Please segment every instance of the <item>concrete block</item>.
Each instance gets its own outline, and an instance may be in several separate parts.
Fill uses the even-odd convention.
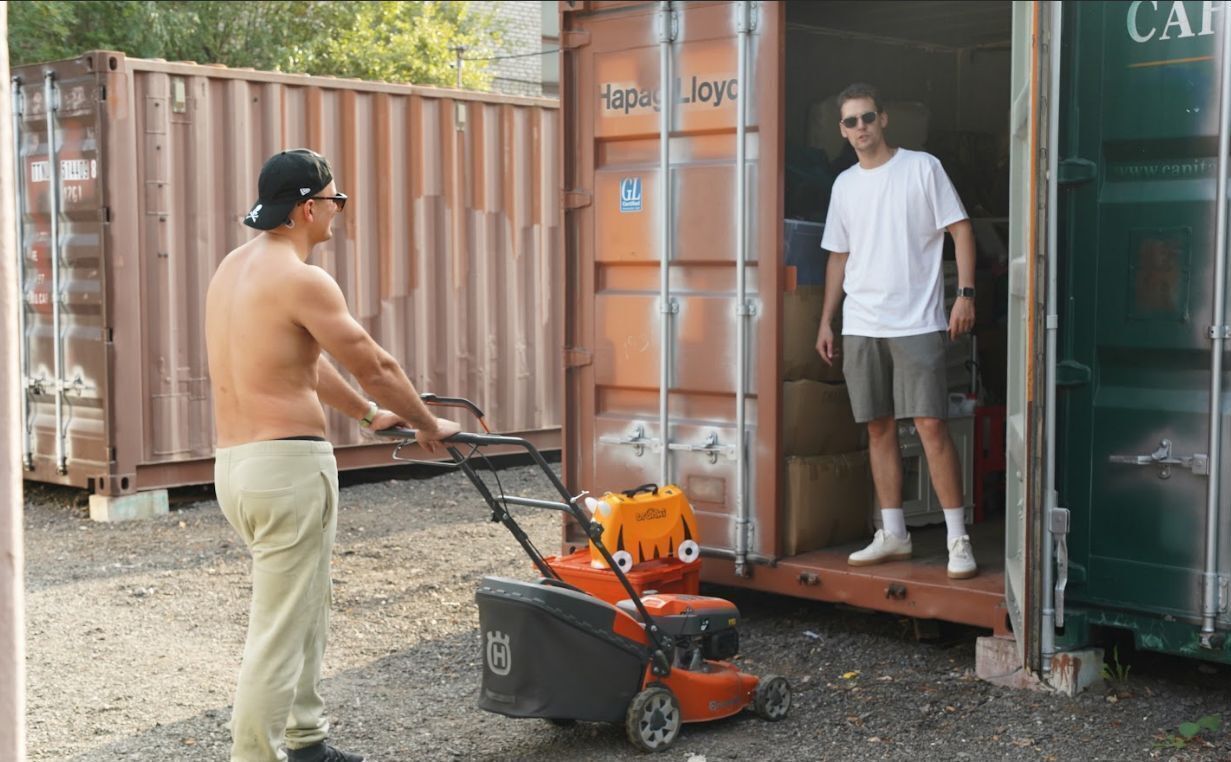
[[[1061,652],[1054,655],[1050,673],[1045,680],[1023,668],[1014,638],[994,637],[979,637],[976,644],[976,674],[980,679],[1004,687],[1058,693],[1072,697],[1089,688],[1102,685],[1103,649],[1092,648]]]
[[[92,520],[98,522],[111,522],[150,518],[167,514],[169,510],[168,493],[165,489],[118,496],[108,496],[91,494],[89,498],[89,513]]]
[[[1101,687],[1103,682],[1102,671],[1104,660],[1104,650],[1096,647],[1058,653],[1053,656],[1051,672],[1048,680],[1053,691],[1072,697],[1089,688]]]

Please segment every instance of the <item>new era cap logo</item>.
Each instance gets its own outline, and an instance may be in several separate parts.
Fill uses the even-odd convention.
[[[299,189],[302,197],[310,193],[311,188],[301,188]]]

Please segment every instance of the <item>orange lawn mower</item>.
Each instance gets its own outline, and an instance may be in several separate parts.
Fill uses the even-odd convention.
[[[617,562],[602,540],[603,528],[580,503],[587,495],[571,495],[534,445],[523,438],[489,434],[480,409],[468,400],[424,394],[427,405],[466,408],[477,417],[485,433],[460,433],[444,441],[451,461],[429,462],[399,457],[399,450],[415,442],[413,429],[387,429],[379,434],[400,439],[393,456],[395,460],[462,469],[491,510],[491,520],[505,525],[543,576],[532,582],[497,576],[483,577],[477,591],[483,663],[479,708],[513,718],[539,718],[561,726],[583,721],[623,724],[630,742],[643,751],[658,752],[672,747],[683,724],[710,721],[734,715],[750,707],[761,718],[774,722],[787,716],[792,698],[789,682],[781,676],[758,677],[742,672],[729,661],[738,653],[739,612],[731,602],[716,597],[659,593],[639,595],[625,574],[626,563]],[[509,509],[514,506],[562,511],[575,519],[629,597],[614,605],[562,579],[515,521]],[[552,501],[506,494],[493,467],[497,488],[494,492],[476,470],[472,457],[491,446],[524,450],[541,469],[561,499]]]

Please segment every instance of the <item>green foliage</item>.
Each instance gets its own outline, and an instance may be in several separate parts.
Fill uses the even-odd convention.
[[[423,2],[399,2],[395,0],[345,3],[351,14],[348,24],[335,35],[323,35],[304,48],[303,69],[315,73],[331,73],[338,76],[453,86],[455,82],[453,46],[467,47],[464,55],[478,57],[476,53],[491,52],[501,41],[490,15],[479,14],[465,3]],[[463,87],[485,88],[491,80],[482,62],[465,62],[463,66]]]
[[[486,56],[498,51],[502,36],[492,15],[480,13],[463,1],[400,2],[384,0],[334,0],[221,2],[216,0],[93,0],[73,3],[60,0],[24,0],[9,4],[9,52],[12,66],[68,58],[93,49],[119,50],[131,56],[225,64],[229,66],[422,84],[453,85],[455,78],[453,46],[465,46],[468,58]],[[478,89],[491,83],[485,62],[473,61],[463,65],[463,86]]]
[[[1184,749],[1191,743],[1201,738],[1204,733],[1215,734],[1221,729],[1221,717],[1214,715],[1205,715],[1195,722],[1184,722],[1179,725],[1177,734],[1163,733],[1156,737],[1155,748],[1168,749]]]
[[[1109,682],[1115,682],[1122,683],[1126,681],[1131,670],[1131,665],[1127,665],[1121,664],[1118,658],[1118,646],[1113,648],[1113,661],[1109,663],[1105,661],[1102,666],[1102,677]]]
[[[151,0],[94,0],[79,2],[66,2],[62,0],[21,0],[8,3],[8,37],[10,64],[15,66],[42,61],[68,58],[90,49],[112,49],[143,57],[160,56],[163,49],[160,29],[151,28],[150,20],[158,15],[157,8],[160,4]]]

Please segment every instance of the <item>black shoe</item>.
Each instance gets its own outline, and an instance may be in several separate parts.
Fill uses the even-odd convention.
[[[288,750],[288,762],[364,762],[364,756],[343,752],[322,741],[307,747],[294,750]]]

